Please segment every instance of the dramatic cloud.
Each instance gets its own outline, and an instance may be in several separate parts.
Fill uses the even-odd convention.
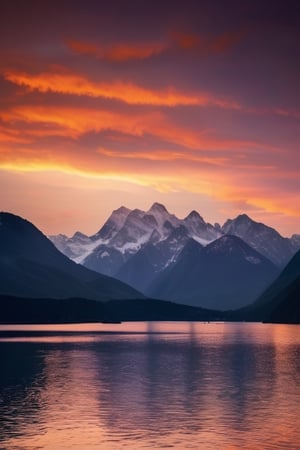
[[[134,84],[120,81],[116,81],[108,83],[102,82],[93,82],[82,76],[76,74],[60,73],[44,73],[37,75],[32,75],[24,73],[12,72],[6,72],[4,75],[5,79],[15,84],[37,90],[41,92],[50,92],[73,95],[93,97],[99,97],[118,100],[130,104],[136,104],[173,107],[179,105],[198,105],[202,106],[209,105],[213,105],[224,108],[240,109],[239,105],[234,102],[216,98],[209,94],[201,94],[197,93],[191,94],[181,92],[171,87],[160,91],[150,90]]]
[[[180,215],[196,208],[211,221],[224,219],[244,211],[259,220],[264,220],[284,233],[299,232],[300,202],[300,108],[298,56],[299,28],[293,4],[262,8],[259,1],[243,3],[231,0],[216,7],[209,1],[163,2],[152,4],[119,2],[78,4],[52,1],[31,8],[5,1],[0,16],[0,178],[3,207],[26,215],[25,207],[46,231],[56,207],[59,184],[61,224],[56,223],[56,231],[71,230],[71,220],[87,217],[89,230],[99,228],[94,205],[87,199],[104,199],[100,217],[122,204],[144,208],[159,199]],[[84,230],[85,224],[74,223],[74,227]],[[71,200],[71,192],[79,198],[78,202]],[[21,192],[28,193],[25,202]]]

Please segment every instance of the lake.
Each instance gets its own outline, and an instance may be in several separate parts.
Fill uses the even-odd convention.
[[[179,449],[224,449],[228,450],[249,449],[300,449],[300,326],[245,323],[142,322],[140,323],[19,326],[0,326],[0,449],[33,450],[102,449],[106,450]]]

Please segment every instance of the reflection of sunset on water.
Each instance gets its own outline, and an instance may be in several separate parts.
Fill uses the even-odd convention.
[[[53,336],[31,336],[0,343],[0,351],[9,345],[21,350],[12,354],[12,365],[26,357],[31,372],[24,374],[27,386],[1,414],[5,423],[5,415],[14,407],[19,411],[15,418],[14,433],[7,442],[12,448],[19,444],[25,449],[40,446],[46,450],[79,448],[84,449],[112,449],[130,448],[135,450],[172,445],[176,448],[242,448],[258,450],[265,441],[265,448],[275,449],[284,444],[291,448],[300,440],[300,436],[295,420],[298,416],[300,369],[298,362],[300,337],[297,327],[284,325],[166,322],[150,322],[146,323],[22,326],[28,329],[53,331]],[[7,384],[11,384],[11,374],[7,371]],[[35,398],[35,408],[30,404]]]

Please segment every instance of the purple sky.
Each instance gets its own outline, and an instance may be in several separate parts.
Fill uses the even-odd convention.
[[[300,119],[299,21],[300,5],[297,1],[170,1],[159,2],[123,1],[1,1],[0,35],[0,208],[26,217],[47,233],[72,233],[76,230],[94,233],[113,210],[121,205],[146,209],[155,201],[161,201],[180,218],[194,208],[207,220],[220,222],[243,212],[278,229],[284,236],[300,232],[300,155],[299,151]]]

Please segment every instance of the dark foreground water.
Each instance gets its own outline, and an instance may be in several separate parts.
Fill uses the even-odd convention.
[[[37,449],[62,450],[127,449],[131,450],[172,448],[177,449],[300,449],[300,326],[235,323],[165,323],[126,323],[118,325],[99,324],[26,327],[54,332],[41,335],[24,334],[0,337],[0,449],[32,450]],[[1,326],[0,331],[14,328]],[[70,334],[62,334],[63,329]]]

